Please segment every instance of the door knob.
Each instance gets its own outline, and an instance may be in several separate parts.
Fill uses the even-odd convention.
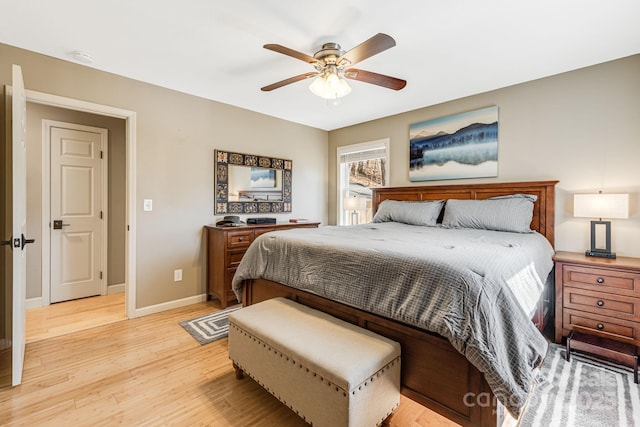
[[[8,240],[0,241],[0,246],[11,246],[12,241],[10,240],[12,239]]]
[[[66,226],[68,226],[71,224],[65,224],[61,221],[63,220],[54,220],[53,223],[53,229],[61,229]]]

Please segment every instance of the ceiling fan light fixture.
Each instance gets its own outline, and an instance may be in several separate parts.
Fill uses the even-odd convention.
[[[346,81],[346,79],[339,74],[335,67],[327,69],[314,80],[309,87],[310,91],[316,95],[324,99],[337,99],[346,96],[351,92],[351,88]]]
[[[336,105],[340,99],[350,93],[351,89],[345,79],[350,79],[391,89],[396,91],[405,88],[407,81],[377,73],[349,67],[370,57],[378,54],[396,45],[394,38],[382,33],[378,33],[359,45],[346,52],[336,43],[324,43],[321,49],[312,56],[297,51],[278,44],[265,44],[263,48],[286,55],[313,65],[315,72],[300,74],[263,87],[260,90],[267,92],[309,78],[315,78],[309,87],[314,94],[331,102],[332,105]]]

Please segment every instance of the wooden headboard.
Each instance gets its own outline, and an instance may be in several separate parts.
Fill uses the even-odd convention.
[[[380,202],[387,199],[403,201],[418,201],[460,199],[484,199],[497,196],[522,193],[536,195],[537,199],[534,205],[533,218],[531,224],[531,228],[545,236],[554,248],[555,186],[559,181],[537,181],[533,182],[521,182],[474,184],[448,185],[373,188],[373,212],[375,213]]]

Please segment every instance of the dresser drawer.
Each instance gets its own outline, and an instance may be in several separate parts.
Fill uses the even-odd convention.
[[[593,267],[587,267],[576,265],[563,265],[563,282],[564,286],[570,286],[579,287],[584,289],[599,290],[606,292],[622,293],[630,295],[636,294],[640,297],[640,274],[627,271]]]
[[[253,239],[254,234],[253,230],[244,230],[240,231],[227,232],[227,247],[229,248],[248,247],[251,243]]]
[[[636,322],[620,319],[569,309],[563,310],[563,327],[568,330],[572,330],[611,339],[636,345],[640,345],[640,325]]]
[[[640,321],[640,298],[635,298],[627,296],[622,296],[601,292],[585,290],[581,288],[565,287],[563,290],[564,307],[601,315],[611,316],[634,321]]]
[[[236,299],[235,293],[233,292],[232,287],[232,281],[234,276],[237,269],[238,268],[229,268],[226,270],[225,279],[225,287],[227,294],[227,299],[231,301]]]
[[[245,253],[245,251],[235,251],[233,252],[228,252],[227,255],[227,262],[226,267],[230,268],[234,268],[238,266],[243,257]]]

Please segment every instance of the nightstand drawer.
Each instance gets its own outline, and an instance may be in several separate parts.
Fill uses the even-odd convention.
[[[251,243],[253,239],[253,230],[240,231],[230,232],[227,235],[227,246],[230,248],[244,247],[248,247]]]
[[[617,270],[593,267],[587,267],[576,265],[564,265],[563,270],[563,282],[564,286],[572,286],[595,290],[599,289],[606,292],[613,292],[618,293],[622,291],[627,294],[636,294],[640,295],[640,274],[621,270]]]
[[[640,325],[636,322],[628,321],[621,319],[612,318],[569,309],[565,309],[563,313],[563,327],[568,330],[574,330],[580,332],[586,333],[636,345],[640,345]]]
[[[579,310],[590,313],[616,317],[628,320],[636,321],[640,321],[640,299],[626,296],[621,296],[594,291],[590,291],[579,288],[565,287],[563,290],[564,307],[567,308]]]

